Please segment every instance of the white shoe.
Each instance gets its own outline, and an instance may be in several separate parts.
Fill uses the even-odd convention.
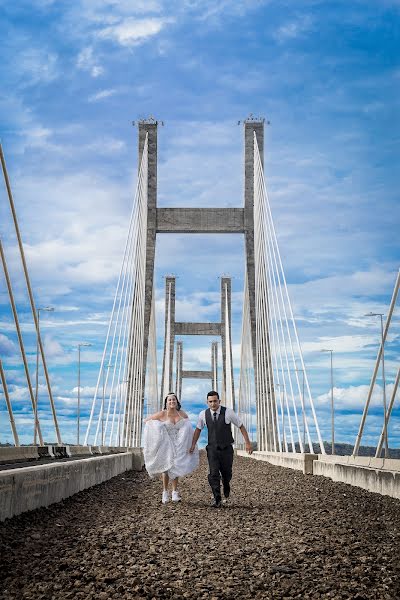
[[[162,496],[162,503],[164,504],[168,503],[170,499],[168,491],[163,491]]]
[[[177,502],[181,501],[181,498],[178,491],[172,491],[172,500],[173,502]]]

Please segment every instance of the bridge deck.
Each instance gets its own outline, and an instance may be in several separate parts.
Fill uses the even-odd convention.
[[[235,458],[232,502],[220,510],[210,509],[205,456],[202,452],[201,467],[196,473],[181,482],[182,504],[160,504],[161,488],[159,480],[150,480],[145,473],[129,472],[50,507],[23,514],[0,525],[0,598],[7,600],[25,598],[64,600],[70,599],[195,598],[235,599],[276,598],[400,598],[400,501],[318,477],[307,476],[302,473],[239,457]]]

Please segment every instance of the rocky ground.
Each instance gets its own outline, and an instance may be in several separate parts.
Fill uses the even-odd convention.
[[[205,456],[202,452],[201,468],[195,473],[181,482],[182,503],[161,505],[161,485],[159,480],[150,480],[146,473],[129,472],[48,508],[30,512],[0,524],[0,598],[10,600],[124,599],[179,598],[224,599],[307,599],[321,598],[400,599],[400,502],[323,478],[310,476],[249,459],[235,457],[231,504],[219,509],[211,509]]]

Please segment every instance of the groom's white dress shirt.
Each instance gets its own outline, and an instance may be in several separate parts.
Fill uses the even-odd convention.
[[[232,409],[227,407],[225,413],[225,423],[228,425],[232,423],[237,427],[240,428],[243,424],[240,418]],[[200,412],[198,420],[196,427],[201,430],[206,426],[206,422],[205,413],[207,409]],[[219,417],[221,410],[221,406],[219,406],[218,410],[214,411],[210,409],[212,418],[215,411],[217,414],[217,418]]]

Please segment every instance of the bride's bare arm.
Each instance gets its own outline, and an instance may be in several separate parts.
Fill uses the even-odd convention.
[[[150,420],[162,420],[162,418],[164,415],[164,411],[160,411],[156,413],[155,413],[152,415],[151,415],[145,419],[144,418],[144,422],[146,422]]]

